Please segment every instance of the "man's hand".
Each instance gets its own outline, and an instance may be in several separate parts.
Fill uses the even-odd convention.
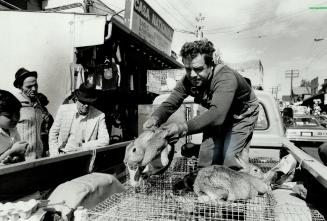
[[[176,143],[180,137],[182,137],[186,135],[188,130],[188,127],[186,123],[172,123],[162,127],[163,130],[167,130],[168,132],[168,133],[166,137],[168,139],[169,143]]]
[[[157,128],[158,126],[158,118],[153,116],[149,118],[143,125],[143,130],[153,130]]]
[[[61,150],[67,153],[68,152],[74,152],[80,150],[81,150],[81,144],[79,143],[68,143],[64,146],[66,147],[62,149]]]
[[[11,149],[12,154],[24,155],[27,147],[29,144],[25,141],[19,141],[15,143],[14,143]]]

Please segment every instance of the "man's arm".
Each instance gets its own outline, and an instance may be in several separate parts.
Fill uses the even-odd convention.
[[[92,148],[97,147],[104,146],[109,144],[109,136],[106,125],[105,120],[105,114],[103,113],[101,113],[99,117],[98,130],[97,139],[86,142],[82,144],[82,148]]]
[[[61,144],[59,144],[59,139],[58,141],[60,128],[62,122],[63,114],[62,106],[59,107],[59,108],[53,124],[49,132],[49,150],[50,156],[55,156],[59,154],[59,148]]]
[[[180,107],[183,102],[183,101],[188,95],[186,91],[185,87],[183,83],[184,81],[184,77],[182,80],[178,82],[176,86],[173,90],[168,98],[155,110],[151,116],[157,117],[159,126],[163,123],[166,122],[169,117]]]

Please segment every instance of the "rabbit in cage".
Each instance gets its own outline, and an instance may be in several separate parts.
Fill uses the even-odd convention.
[[[200,202],[228,200],[229,201],[237,200],[248,199],[255,197],[259,194],[265,194],[268,190],[268,185],[264,181],[260,179],[262,175],[262,171],[260,174],[260,169],[250,163],[250,171],[244,172],[236,171],[232,169],[225,166],[219,165],[214,165],[204,168],[200,169],[195,179],[193,187],[194,191],[198,197],[198,199]]]
[[[167,131],[157,129],[153,131],[145,131],[136,139],[129,144],[126,148],[124,161],[128,168],[131,173],[131,169],[136,169],[135,175],[130,178],[137,182],[141,176],[146,178],[151,175],[156,174],[163,173],[169,166],[173,158],[174,152],[174,146],[169,144],[166,139]],[[131,180],[132,185],[136,183]]]

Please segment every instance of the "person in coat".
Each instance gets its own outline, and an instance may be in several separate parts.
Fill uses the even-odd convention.
[[[21,140],[25,141],[29,143],[25,153],[25,157],[26,161],[41,158],[43,154],[43,145],[41,137],[41,125],[43,120],[42,115],[42,108],[39,103],[37,97],[38,92],[37,71],[29,71],[24,68],[20,68],[15,75],[15,80],[13,85],[20,90],[16,95],[22,106],[20,110],[20,119],[17,125],[17,130]]]
[[[92,85],[83,83],[76,92],[77,102],[72,104],[64,104],[60,106],[52,126],[49,133],[49,148],[50,156],[56,156],[61,152],[65,153],[80,150],[85,150],[110,144],[109,143],[109,136],[105,121],[105,114],[92,106],[92,104],[96,101],[97,97],[95,88]]]

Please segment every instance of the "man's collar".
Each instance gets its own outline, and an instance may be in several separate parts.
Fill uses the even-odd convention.
[[[84,118],[90,115],[91,109],[91,107],[89,107],[89,112],[85,115],[81,115],[78,111],[77,104],[76,107],[76,117],[80,117]]]

